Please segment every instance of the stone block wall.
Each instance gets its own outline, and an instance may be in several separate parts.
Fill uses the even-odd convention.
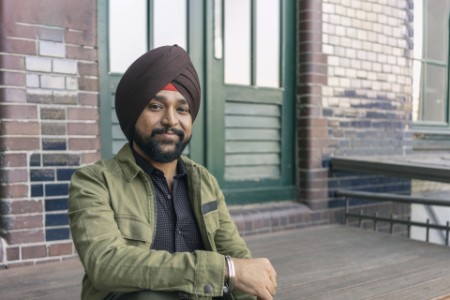
[[[92,162],[100,158],[99,125],[98,74],[96,38],[96,1],[45,0],[41,1],[11,0],[0,0],[0,189],[0,265],[9,267],[51,260],[58,260],[75,255],[70,237],[67,214],[67,197],[69,181],[72,174],[80,165]]]
[[[365,156],[399,154],[406,154],[412,152],[412,136],[409,130],[411,123],[412,95],[412,13],[413,4],[411,0],[390,1],[384,0],[357,0],[351,1],[329,0],[299,0],[298,59],[298,125],[299,195],[300,201],[306,201],[314,209],[327,209],[334,206],[332,191],[336,187],[368,188],[375,187],[377,191],[401,191],[409,188],[409,184],[397,179],[394,180],[360,174],[329,173],[329,159],[333,156]]]

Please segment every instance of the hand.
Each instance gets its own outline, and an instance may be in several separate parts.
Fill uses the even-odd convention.
[[[235,278],[235,288],[248,294],[256,296],[258,300],[272,300],[275,294],[277,285],[277,274],[269,260],[265,258],[245,259],[232,258],[235,266],[236,277]]]

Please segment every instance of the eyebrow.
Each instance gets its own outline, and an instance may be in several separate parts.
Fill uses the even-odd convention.
[[[155,100],[163,102],[167,102],[167,97],[166,97],[162,95],[155,95],[150,101],[154,99]],[[188,104],[187,100],[184,98],[179,98],[176,100],[178,104]]]

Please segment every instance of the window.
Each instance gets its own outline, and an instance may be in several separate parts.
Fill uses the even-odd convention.
[[[138,0],[134,1],[132,6],[128,1],[120,0],[109,0],[109,70],[113,73],[124,73],[127,67],[137,58],[148,50],[160,46],[177,44],[182,48],[187,49],[187,6],[186,0]]]
[[[281,35],[281,4],[279,0],[259,0],[253,2],[249,0],[225,0],[224,5],[225,61],[225,83],[239,85],[255,85],[261,87],[280,88],[280,73],[281,55],[280,51]]]
[[[413,121],[417,123],[421,123],[425,125],[436,125],[449,126],[448,77],[448,62],[449,18],[450,0],[435,1],[429,0],[414,1],[414,41],[413,64]]]

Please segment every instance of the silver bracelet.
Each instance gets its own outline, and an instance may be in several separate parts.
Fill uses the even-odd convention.
[[[234,288],[235,280],[235,276],[236,276],[234,263],[232,259],[229,255],[225,256],[228,272],[228,277],[225,283],[226,293],[231,293]]]

